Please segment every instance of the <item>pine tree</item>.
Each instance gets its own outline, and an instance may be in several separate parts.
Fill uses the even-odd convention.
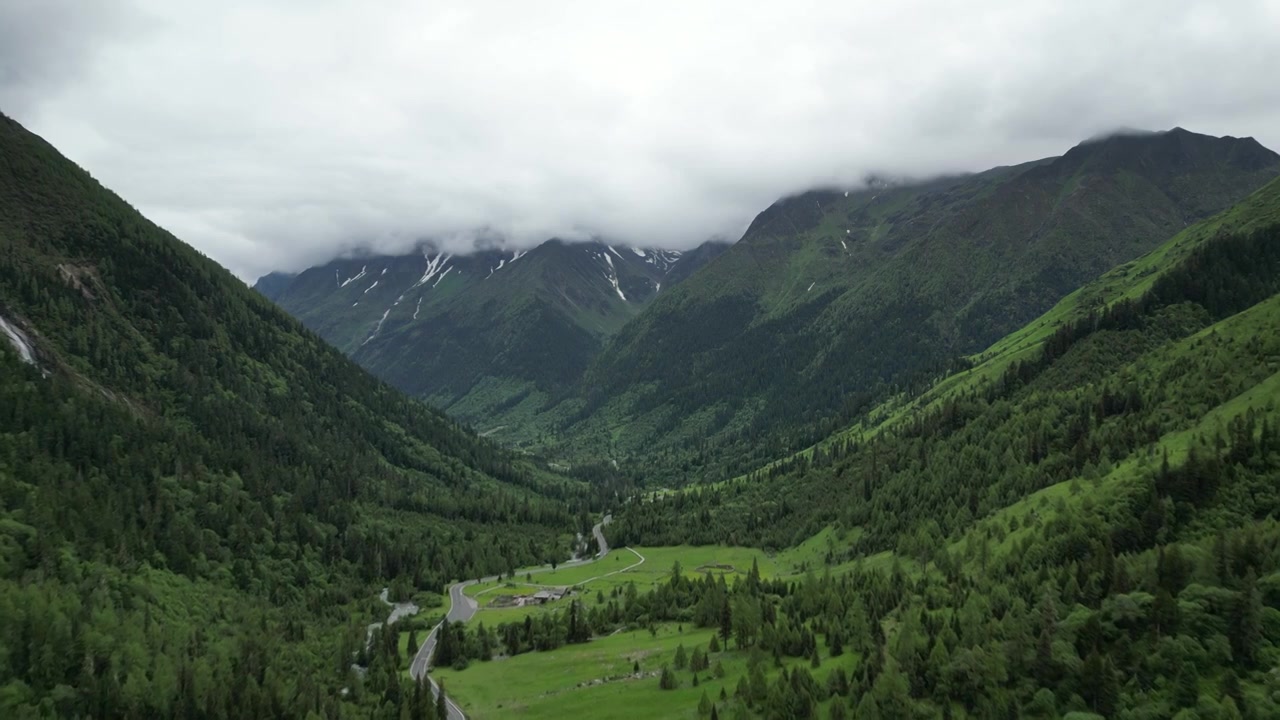
[[[1055,636],[1057,624],[1057,615],[1056,604],[1047,589],[1041,600],[1039,608],[1039,620],[1040,630],[1036,645],[1036,651],[1034,671],[1037,680],[1042,687],[1052,687],[1056,684],[1058,675],[1057,664],[1053,654],[1053,641]]]
[[[1158,589],[1151,607],[1150,616],[1150,621],[1157,638],[1166,635],[1176,635],[1179,618],[1178,604],[1168,590],[1162,587]]]
[[[454,644],[454,634],[449,620],[445,618],[441,623],[437,631],[437,640],[431,664],[436,667],[450,667],[455,659]]]
[[[1262,640],[1261,609],[1261,600],[1254,571],[1251,567],[1243,580],[1242,586],[1231,615],[1231,639],[1236,659],[1246,667],[1251,667],[1255,665]]]
[[[669,666],[664,665],[661,672],[659,684],[660,689],[665,690],[672,690],[678,688],[678,681],[674,673]]]
[[[678,646],[674,656],[673,663],[675,669],[680,670],[685,669],[688,664],[688,658],[683,644],[678,645]]]
[[[1174,702],[1176,707],[1189,708],[1195,707],[1199,697],[1199,675],[1193,663],[1189,660],[1183,662],[1176,679]]]
[[[856,716],[858,720],[885,720],[880,710],[879,705],[873,693],[864,693],[856,709]]]
[[[425,676],[420,676],[418,680],[414,681],[413,690],[411,697],[409,709],[409,720],[427,720],[427,714],[430,708],[423,696],[428,696],[428,692],[424,692],[423,685]]]
[[[698,712],[700,716],[709,716],[711,713],[714,707],[706,691],[704,690],[701,695],[698,707]]]
[[[719,619],[720,624],[719,629],[719,637],[726,646],[733,632],[733,623],[732,612],[727,594],[722,602]]]

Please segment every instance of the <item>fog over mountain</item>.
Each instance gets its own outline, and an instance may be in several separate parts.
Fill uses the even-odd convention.
[[[161,224],[247,279],[272,270],[297,270],[358,248],[394,254],[428,237],[453,250],[470,247],[478,236],[525,248],[551,237],[595,238],[650,247],[687,248],[715,235],[736,238],[756,213],[782,195],[821,185],[855,186],[872,173],[919,176],[972,169],[1062,153],[1083,137],[1125,127],[1255,136],[1266,145],[1280,148],[1280,42],[1280,3],[1270,0],[1239,2],[983,2],[961,6],[939,1],[867,4],[802,1],[763,7],[733,3],[443,2],[207,3],[136,0],[105,4],[0,2],[0,108],[41,134]]]

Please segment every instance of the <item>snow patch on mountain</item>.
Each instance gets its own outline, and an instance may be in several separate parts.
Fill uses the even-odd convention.
[[[424,254],[424,258],[429,261],[422,277],[409,288],[410,290],[423,285],[442,272],[447,272],[449,259],[453,258],[451,254],[438,253],[434,257]]]
[[[36,361],[34,351],[27,337],[23,331],[14,324],[10,322],[2,316],[0,316],[0,329],[17,351],[21,359],[28,364],[37,365]]]
[[[625,302],[628,300],[620,288],[618,277],[611,257],[606,254],[600,254],[608,264],[608,271],[605,275],[606,280],[610,282],[617,295]]]
[[[493,275],[497,271],[502,269],[506,262],[507,262],[505,258],[500,258],[497,266],[490,268],[489,274],[484,278],[487,279]]]
[[[391,308],[388,308],[383,314],[377,323],[373,331],[365,340],[361,345],[362,346],[373,340],[377,336],[390,313]]]
[[[362,266],[361,271],[356,275],[346,280],[339,283],[339,288],[345,287],[349,284],[365,276],[367,272],[367,266]]]
[[[665,273],[680,259],[681,251],[675,250],[651,250],[645,255],[645,261]]]

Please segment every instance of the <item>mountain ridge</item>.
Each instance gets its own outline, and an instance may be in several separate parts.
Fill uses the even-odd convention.
[[[566,555],[582,486],[476,436],[454,421],[377,380],[224,269],[156,225],[18,123],[0,114],[0,308],[6,330],[0,344],[0,648],[0,675],[4,708],[19,718],[44,714],[111,717],[213,716],[338,715],[353,659],[370,665],[372,696],[405,697],[398,674],[365,657],[367,623],[386,617],[376,598],[380,587],[427,604],[451,580]]]
[[[973,353],[1042,312],[1081,283],[1151,249],[1190,222],[1236,202],[1280,172],[1280,157],[1250,139],[1214,138],[1182,131],[1078,145],[1062,156],[911,185],[807,193],[779,201],[756,218],[746,236],[695,277],[658,300],[614,338],[589,369],[581,402],[565,405],[555,418],[569,447],[577,443],[579,452],[609,436],[617,458],[657,445],[702,444],[716,435],[757,446],[780,424],[791,424],[789,444],[823,436],[826,417],[853,417],[879,384],[890,385],[940,371],[957,356]],[[795,431],[804,415],[816,432],[811,437]],[[714,318],[715,332],[703,332],[707,314]],[[681,363],[663,361],[676,354]]]
[[[284,282],[276,275],[263,276],[255,287],[359,362],[407,392],[444,407],[469,422],[484,418],[487,407],[521,402],[533,395],[545,400],[576,380],[605,339],[663,290],[675,284],[722,251],[724,245],[710,242],[688,253],[609,245],[599,241],[571,242],[553,238],[532,249],[515,251],[487,250],[457,256],[425,246],[410,254],[341,259],[300,272]]]

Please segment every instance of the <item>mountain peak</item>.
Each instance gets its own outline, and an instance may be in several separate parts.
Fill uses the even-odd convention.
[[[1252,138],[1220,137],[1193,132],[1180,126],[1164,131],[1118,131],[1086,140],[1073,147],[1049,165],[1053,170],[1074,173],[1086,168],[1092,171],[1111,172],[1119,170],[1178,175],[1193,171],[1202,171],[1215,167],[1245,171],[1255,171],[1275,164],[1280,156],[1263,146]]]

